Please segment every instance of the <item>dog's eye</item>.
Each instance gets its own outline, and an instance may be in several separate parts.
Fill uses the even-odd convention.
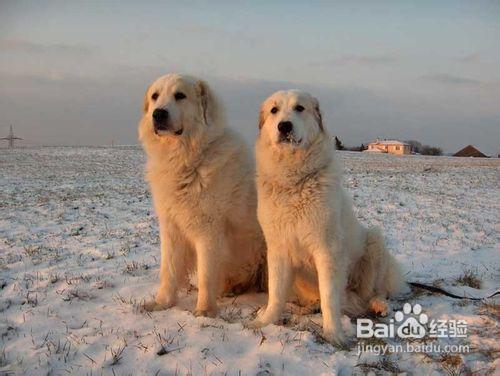
[[[304,107],[300,105],[296,105],[294,109],[295,111],[299,112],[303,112],[305,108]]]
[[[178,101],[186,98],[186,95],[184,93],[180,92],[176,92],[174,95],[175,100]]]
[[[276,114],[278,112],[278,108],[277,107],[273,107],[270,112],[273,114]]]
[[[152,94],[151,99],[155,101],[159,96],[160,95],[156,92]]]

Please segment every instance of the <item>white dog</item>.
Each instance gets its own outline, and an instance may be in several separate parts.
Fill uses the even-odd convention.
[[[401,293],[408,290],[396,261],[386,250],[381,233],[376,229],[367,229],[358,222],[353,211],[351,200],[342,187],[341,169],[336,161],[334,144],[331,137],[323,126],[318,101],[309,94],[298,91],[282,91],[274,94],[265,101],[261,108],[259,127],[260,131],[256,146],[257,168],[258,218],[263,230],[268,247],[269,299],[267,306],[250,325],[254,328],[278,321],[292,290],[300,303],[306,304],[320,301],[323,318],[323,332],[326,340],[340,344],[345,340],[340,320],[341,311],[355,315],[369,309],[381,313],[387,310],[386,297]]]
[[[147,303],[146,308],[152,310],[167,308],[175,304],[178,289],[186,285],[190,272],[197,270],[198,298],[194,314],[214,317],[217,311],[216,300],[219,293],[225,291],[240,292],[256,285],[265,260],[265,243],[256,215],[256,193],[253,179],[254,173],[249,151],[240,138],[224,126],[225,120],[218,102],[205,82],[191,77],[170,74],[159,78],[149,87],[144,99],[143,116],[139,126],[139,137],[148,155],[147,178],[150,184],[156,212],[159,220],[161,247],[160,285],[155,302]]]

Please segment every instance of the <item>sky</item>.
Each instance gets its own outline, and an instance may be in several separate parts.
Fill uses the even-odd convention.
[[[143,2],[123,1],[39,1],[33,2],[0,0],[0,136],[6,135],[10,124],[26,145],[83,145],[136,144],[142,98],[147,87],[155,78],[169,72],[185,73],[201,77],[213,87],[225,106],[230,126],[237,128],[251,143],[255,139],[259,104],[275,90],[295,88],[307,90],[319,99],[326,126],[347,145],[360,145],[376,138],[415,139],[453,152],[468,144],[473,144],[487,154],[500,154],[500,1],[286,1],[207,1]]]

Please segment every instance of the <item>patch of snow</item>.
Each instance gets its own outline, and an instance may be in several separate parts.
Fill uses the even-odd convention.
[[[460,355],[460,363],[451,366],[443,356],[405,353],[382,356],[366,353],[358,355],[356,346],[349,350],[340,349],[323,342],[319,336],[321,314],[297,315],[298,307],[290,306],[283,318],[285,325],[272,325],[257,331],[244,329],[241,324],[266,302],[266,294],[250,294],[220,299],[220,315],[215,319],[192,317],[196,291],[182,291],[179,306],[166,311],[146,313],[141,310],[141,302],[152,297],[158,284],[159,247],[158,230],[149,192],[143,177],[144,154],[139,148],[54,148],[0,149],[0,374],[169,374],[318,375],[388,372],[424,374],[449,372],[450,367],[457,371],[494,372],[498,365],[498,301],[478,302],[459,300],[427,293],[415,293],[408,300],[411,304],[419,303],[431,319],[466,319],[470,334],[463,342],[471,345],[472,352]],[[341,152],[345,169],[345,186],[354,198],[358,217],[365,224],[382,226],[391,251],[403,265],[408,280],[430,283],[480,296],[499,287],[499,235],[500,160],[495,159],[476,159],[388,155]],[[482,282],[482,290],[458,286],[457,279],[470,269]],[[345,316],[342,324],[353,339],[355,325]],[[392,301],[392,310],[401,310],[404,302]]]

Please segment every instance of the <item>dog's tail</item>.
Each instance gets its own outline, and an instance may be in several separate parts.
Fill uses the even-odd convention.
[[[387,250],[382,232],[378,227],[373,227],[368,229],[366,241],[366,252],[370,257],[374,263],[376,273],[375,280],[375,294],[382,296],[396,297],[408,293],[410,290],[405,280],[400,266],[392,254]]]

